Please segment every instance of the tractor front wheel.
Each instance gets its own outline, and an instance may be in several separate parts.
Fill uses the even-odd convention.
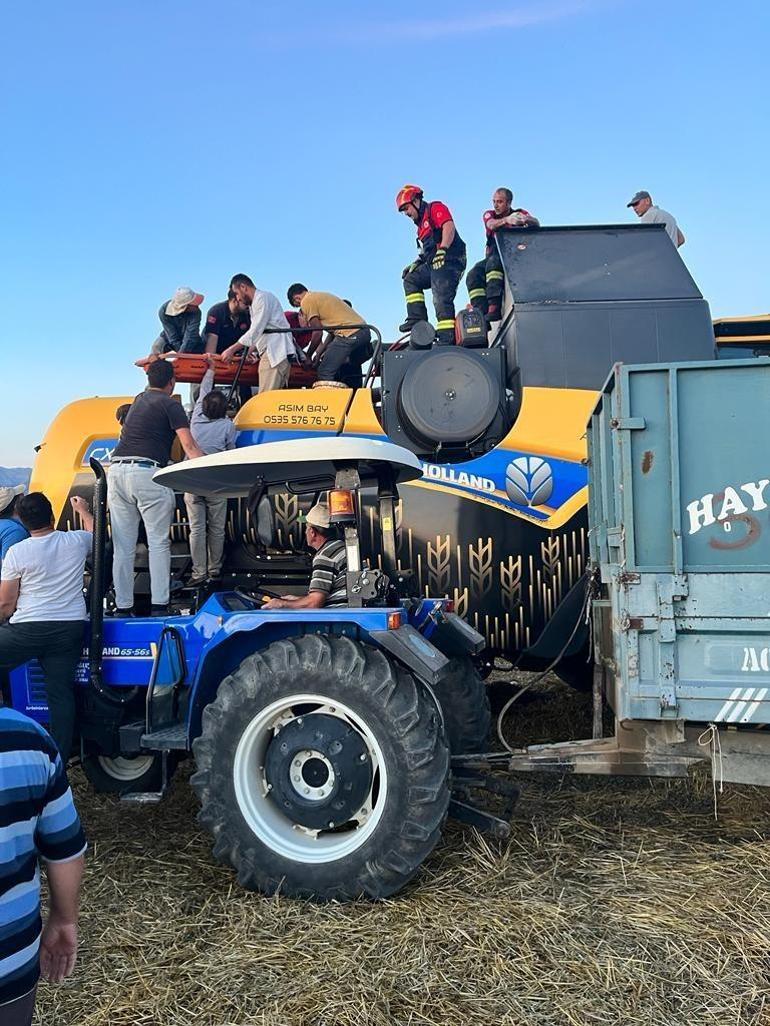
[[[395,893],[411,879],[438,841],[449,803],[449,754],[436,707],[427,689],[378,650],[344,637],[307,636],[277,642],[247,659],[220,685],[216,699],[204,710],[202,732],[193,745],[197,769],[191,781],[201,800],[200,820],[215,835],[214,855],[236,868],[240,885],[267,893],[321,899],[381,898]]]
[[[112,757],[92,752],[84,755],[82,764],[85,775],[97,793],[130,794],[159,791],[162,783],[162,756],[158,753],[150,753],[127,756],[120,755]],[[172,773],[177,761],[169,758],[168,773]]]

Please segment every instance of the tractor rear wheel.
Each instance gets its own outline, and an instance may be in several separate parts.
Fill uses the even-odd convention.
[[[467,657],[455,657],[450,660],[450,672],[435,688],[435,693],[441,707],[447,737],[451,753],[455,755],[486,751],[491,727],[491,709],[487,685],[478,672],[471,659]]]
[[[427,689],[378,650],[347,638],[310,635],[276,642],[246,659],[219,687],[217,697],[204,711],[202,731],[193,748],[197,769],[191,781],[201,800],[200,821],[215,835],[214,855],[235,867],[241,886],[267,893],[321,899],[381,898],[395,893],[411,879],[438,841],[449,803],[449,754],[436,705]]]

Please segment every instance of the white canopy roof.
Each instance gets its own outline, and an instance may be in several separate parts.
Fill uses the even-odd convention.
[[[407,449],[386,441],[340,436],[298,439],[247,446],[186,461],[157,471],[153,479],[174,490],[205,496],[237,497],[247,495],[260,477],[269,490],[304,492],[325,490],[334,487],[336,471],[347,464],[356,464],[363,485],[375,484],[385,466],[391,466],[397,484],[422,477],[422,468],[417,457]]]

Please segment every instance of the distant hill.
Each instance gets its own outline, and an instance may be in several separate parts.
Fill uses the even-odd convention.
[[[17,467],[10,468],[0,467],[0,487],[7,487],[21,484],[28,485],[31,475],[31,468]]]

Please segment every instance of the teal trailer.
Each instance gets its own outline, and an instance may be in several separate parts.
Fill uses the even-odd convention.
[[[756,359],[700,363],[615,365],[588,424],[590,563],[586,603],[592,619],[594,643],[594,737],[585,741],[533,747],[512,756],[513,769],[566,769],[573,772],[674,776],[686,774],[693,764],[706,759],[721,779],[770,786],[770,687],[770,359]],[[615,714],[614,737],[601,736],[605,705]]]

